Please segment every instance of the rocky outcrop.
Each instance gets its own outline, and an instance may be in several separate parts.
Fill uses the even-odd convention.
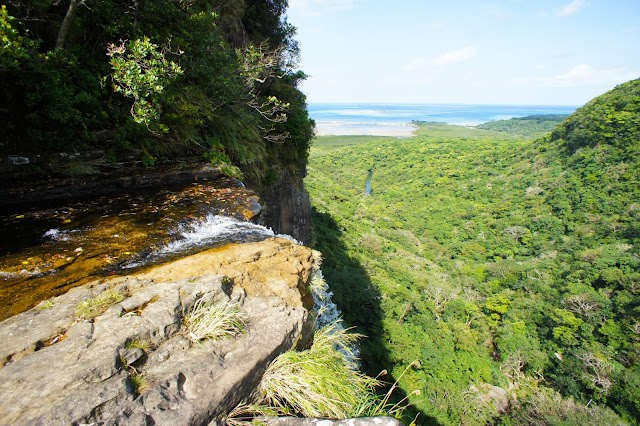
[[[290,235],[299,241],[306,243],[311,242],[311,206],[309,197],[304,186],[303,179],[306,174],[303,169],[293,176],[287,169],[281,169],[276,181],[266,187],[261,197],[264,202],[265,207],[261,215],[261,221],[279,233]]]
[[[25,175],[29,178],[5,185],[0,190],[0,206],[15,208],[16,206],[89,197],[170,187],[195,182],[206,182],[221,181],[224,177],[219,168],[201,164],[174,164],[150,170],[143,168],[129,168],[125,173],[116,165],[102,165],[101,169],[97,166],[87,175],[80,174],[74,177],[47,176],[39,182],[37,176]],[[75,168],[89,167],[85,158],[78,154],[78,164]],[[14,169],[10,169],[0,172],[0,180],[5,179]],[[25,157],[20,164],[38,163],[34,157],[30,159]],[[10,161],[11,156],[2,162],[16,166],[16,159]],[[227,185],[233,186],[232,180],[228,179]],[[19,176],[19,168],[14,174]]]
[[[477,386],[473,385],[470,386],[470,390],[476,393],[478,397],[482,402],[491,404],[495,409],[498,414],[506,413],[510,407],[509,395],[506,389],[486,383],[481,383]]]
[[[4,360],[0,373],[0,424],[23,425],[39,424],[204,425],[214,422],[251,394],[269,362],[301,340],[309,318],[306,288],[313,262],[311,250],[282,239],[271,239],[259,243],[239,244],[213,249],[129,276],[105,278],[78,288],[0,323],[0,359]],[[199,299],[215,303],[235,301],[247,319],[247,330],[238,336],[217,341],[192,342],[184,328],[183,317]],[[106,292],[120,296],[89,320],[80,320],[78,306]]]

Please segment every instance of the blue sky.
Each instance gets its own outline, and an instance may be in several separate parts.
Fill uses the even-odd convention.
[[[311,103],[330,102],[433,103],[579,105],[625,81],[640,77],[640,0],[457,0],[289,0],[288,21],[297,27],[301,53],[300,68],[311,76],[301,87]]]

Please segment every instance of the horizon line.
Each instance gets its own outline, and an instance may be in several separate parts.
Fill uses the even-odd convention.
[[[533,103],[529,104],[503,103],[454,103],[432,102],[387,102],[365,101],[307,101],[308,105],[330,104],[335,105],[431,105],[454,106],[528,106],[551,107],[566,107],[577,108],[582,106],[585,104],[541,104]]]

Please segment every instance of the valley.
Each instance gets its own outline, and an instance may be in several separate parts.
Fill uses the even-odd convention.
[[[549,134],[533,129],[531,137],[475,128],[423,123],[413,138],[318,137],[312,147],[306,184],[314,206],[314,242],[324,256],[324,272],[347,323],[370,338],[361,343],[364,368],[373,376],[386,368],[397,379],[423,417],[444,424],[526,423],[611,424],[637,419],[640,372],[637,365],[640,348],[638,294],[640,281],[638,247],[640,208],[638,133],[637,115],[640,83],[636,79],[588,103]],[[365,178],[372,167],[371,196],[365,196]],[[602,139],[602,128],[612,138]]]

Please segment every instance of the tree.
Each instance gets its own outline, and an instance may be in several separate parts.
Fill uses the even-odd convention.
[[[63,21],[60,27],[56,41],[55,48],[58,49],[63,49],[66,41],[67,35],[71,26],[73,20],[76,14],[79,4],[83,3],[83,0],[70,0],[69,7],[67,11]]]

